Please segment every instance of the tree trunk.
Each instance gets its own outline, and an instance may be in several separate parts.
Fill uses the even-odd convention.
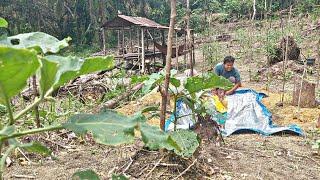
[[[192,58],[191,43],[191,39],[190,24],[190,15],[191,11],[190,8],[190,4],[189,0],[187,0],[187,15],[186,19],[187,23],[187,47],[189,54],[189,59],[191,74],[192,77],[193,75],[193,62]]]
[[[100,28],[102,24],[106,22],[106,5],[104,0],[99,0],[99,26]],[[105,30],[103,29],[101,29],[100,39],[101,45],[101,50],[102,48],[105,54],[106,47],[105,46]]]
[[[315,95],[315,90],[316,84],[309,82],[305,80],[301,83],[301,78],[296,77],[295,79],[293,95],[293,99],[292,104],[295,106],[299,106],[300,103],[300,107],[305,108],[311,108],[316,106]],[[300,102],[299,104],[299,100],[300,98]],[[301,93],[301,98],[300,96]]]
[[[318,41],[317,48],[317,52],[318,66],[317,83],[317,89],[319,87],[320,75],[320,38]],[[320,33],[319,34],[320,36]]]
[[[172,50],[172,42],[174,30],[176,15],[176,0],[171,0],[171,8],[170,23],[168,35],[167,53],[166,58],[166,69],[165,67],[166,73],[164,85],[164,88],[160,90],[162,96],[162,100],[160,118],[160,127],[163,131],[164,129],[166,114],[166,109],[167,105],[168,91],[170,75],[171,66]]]
[[[97,26],[97,21],[95,13],[94,1],[92,0],[88,0],[89,11],[90,23],[88,27],[89,28],[91,28],[91,30],[88,29],[91,35],[91,37],[92,38],[88,39],[90,44],[95,43],[93,42],[97,42],[98,38],[97,40],[98,35],[96,30]]]
[[[252,20],[254,20],[256,15],[256,0],[253,0],[253,11]]]

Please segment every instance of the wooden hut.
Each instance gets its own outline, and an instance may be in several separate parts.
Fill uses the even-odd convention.
[[[161,25],[149,19],[142,17],[135,17],[123,15],[119,15],[113,19],[109,21],[104,23],[102,27],[106,31],[110,30],[113,31],[117,31],[117,42],[118,40],[116,59],[125,61],[125,62],[133,67],[138,67],[143,73],[150,67],[154,67],[158,65],[165,66],[165,58],[167,50],[166,41],[166,35],[169,29],[169,27]],[[173,46],[173,57],[176,57],[190,53],[190,58],[194,58],[194,53],[193,42],[191,47],[187,48],[186,43],[186,36],[187,32],[183,29],[175,28],[176,36],[176,45]],[[179,46],[178,36],[180,36],[180,44]],[[157,65],[156,60],[161,60]],[[193,32],[192,35],[193,38]]]

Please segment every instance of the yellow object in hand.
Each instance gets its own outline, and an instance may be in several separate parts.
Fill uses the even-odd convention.
[[[227,112],[227,110],[223,104],[220,100],[218,96],[216,95],[214,95],[213,98],[216,108],[218,112],[223,113]]]

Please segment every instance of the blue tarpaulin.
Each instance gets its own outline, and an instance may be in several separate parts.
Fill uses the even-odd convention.
[[[228,104],[228,116],[225,124],[224,135],[228,136],[236,132],[253,131],[263,135],[270,135],[281,132],[289,132],[299,135],[303,135],[302,129],[296,125],[290,125],[283,127],[278,126],[272,123],[272,114],[261,101],[267,96],[263,93],[259,93],[253,90],[249,89],[243,89],[239,90],[234,94],[226,97]]]
[[[278,126],[272,123],[272,114],[261,101],[263,98],[267,97],[265,94],[257,92],[251,89],[242,89],[237,91],[232,95],[226,96],[228,104],[228,110],[226,116],[224,114],[223,117],[226,117],[224,128],[222,131],[224,136],[228,136],[234,133],[245,132],[250,131],[258,133],[264,135],[270,135],[281,132],[292,133],[299,135],[303,135],[302,129],[296,125],[290,125],[283,127]],[[191,113],[191,109],[186,106],[182,101],[177,101],[177,117],[181,116],[184,118],[179,118],[177,124],[177,128],[187,129],[194,124],[191,115],[187,116]],[[207,103],[207,109],[209,109],[208,113],[211,115],[213,120],[219,121],[221,118],[221,114],[217,113],[215,109],[214,103]],[[165,130],[173,130],[173,114],[166,122]]]

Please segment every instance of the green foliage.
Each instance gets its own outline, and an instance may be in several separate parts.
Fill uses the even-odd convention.
[[[213,67],[224,58],[225,53],[224,52],[224,48],[221,44],[217,42],[212,42],[214,43],[205,44],[203,47],[203,52],[205,59],[208,64],[208,66]]]
[[[7,109],[6,106],[5,106],[1,104],[0,105],[0,117],[6,114],[7,113]]]
[[[7,28],[8,27],[8,23],[4,18],[0,17],[0,28]]]
[[[46,147],[42,145],[42,144],[38,142],[34,142],[22,144],[20,143],[15,139],[9,139],[9,144],[14,146],[17,147],[22,148],[28,152],[36,153],[44,156],[49,156],[51,154],[51,150],[50,150]]]
[[[133,85],[138,83],[143,82],[149,79],[148,75],[144,75],[138,76],[139,75],[135,75],[131,76],[131,84],[133,84]]]
[[[128,178],[123,175],[119,175],[113,174],[112,176],[112,180],[128,180]]]
[[[251,0],[245,0],[241,1],[237,0],[226,0],[223,5],[225,13],[226,13],[233,17],[238,17],[245,16],[251,13],[250,12],[250,11],[253,5],[253,1]]]
[[[193,155],[193,154],[197,149],[199,145],[199,144],[196,133],[192,132],[194,131],[186,130],[179,130],[175,131],[174,130],[171,134],[170,132],[170,136],[172,139],[172,141],[177,142],[177,146],[181,148],[181,150],[180,151],[174,150],[176,154],[177,154],[183,157],[189,157]]]
[[[176,152],[181,152],[181,148],[182,147],[178,146],[177,142],[172,140],[172,138],[169,134],[162,131],[157,127],[148,125],[149,124],[142,124],[140,127],[141,134],[143,142],[144,142],[146,147],[150,148],[152,150],[165,149],[169,150],[173,150]]]
[[[36,53],[32,51],[25,49],[17,49],[9,47],[0,47],[0,103],[5,104],[9,101],[9,99],[16,95],[25,87],[27,79],[36,72],[40,64],[38,61]]]
[[[149,92],[151,90],[156,86],[158,86],[165,80],[165,76],[164,71],[162,71],[160,72],[151,74],[148,78],[148,79],[144,81],[144,85],[142,89],[142,93],[145,94]],[[174,78],[173,77],[177,74],[177,70],[173,69],[170,72],[170,83],[176,87],[178,87],[177,85],[181,86],[180,85],[180,81]]]
[[[12,124],[11,126],[7,126],[3,127],[0,131],[0,137],[8,137],[8,136],[13,134],[15,130],[15,128]]]
[[[150,78],[144,81],[144,85],[142,89],[142,93],[144,94],[148,93],[151,89],[155,87],[155,85],[157,85],[164,80],[164,76],[163,76],[159,73],[154,73],[152,74],[148,77]]]
[[[52,36],[42,32],[34,32],[30,33],[20,34],[13,36],[7,38],[11,41],[11,46],[17,48],[24,48],[28,49],[31,48],[36,50],[41,53],[45,54],[49,52],[52,53],[56,53],[60,51],[62,49],[68,46],[68,42],[72,39],[70,38],[65,38],[64,40],[60,41],[56,38]]]
[[[312,149],[318,150],[320,153],[320,139],[318,141],[317,139],[314,143],[313,141]]]
[[[77,171],[77,172],[73,174],[72,179],[73,180],[100,180],[99,176],[92,170],[90,168],[89,170]]]
[[[151,148],[149,149],[154,150],[163,149],[172,150],[179,155],[188,157],[192,155],[198,145],[199,145],[195,134],[191,132],[185,132],[184,131],[182,135],[186,138],[180,138],[181,134],[177,134],[175,133],[169,134],[162,131],[157,127],[146,124],[146,118],[142,114],[138,113],[134,116],[128,117],[111,110],[105,110],[98,114],[80,114],[70,117],[68,121],[62,127],[69,129],[78,134],[84,134],[90,132],[92,133],[95,140],[99,143],[107,145],[115,145],[126,144],[134,142],[135,134],[135,130],[140,131],[142,139],[146,147]],[[155,109],[153,108],[148,110]]]
[[[127,143],[132,143],[134,140],[134,131],[135,127],[139,121],[143,121],[144,120],[141,116],[127,117],[116,112],[109,110],[105,110],[98,114],[80,114],[72,116],[63,126],[66,128],[71,130],[78,134],[84,134],[88,132],[91,132],[98,143],[109,145],[117,145]]]
[[[220,88],[226,90],[228,90],[232,88],[233,86],[233,84],[228,80],[223,77],[217,75],[213,73],[207,73],[209,74],[200,77],[200,76],[191,77],[187,79],[187,83],[185,84],[185,88],[187,89],[189,93],[193,93],[198,92],[205,89],[216,88]]]
[[[320,3],[320,1],[318,0],[299,0],[296,6],[298,14],[299,13],[304,14],[313,12],[316,8],[318,6],[316,5]]]
[[[113,61],[113,57],[110,56],[106,57],[92,57],[84,59],[76,57],[64,57],[53,55],[48,55],[50,56],[45,56],[42,60],[44,66],[42,67],[41,72],[41,77],[44,76],[43,80],[41,79],[40,83],[41,91],[43,95],[49,88],[53,87],[54,89],[75,78],[81,75],[91,73],[102,69],[106,70],[112,68],[114,65]]]
[[[0,42],[8,42],[0,45],[0,103],[5,104],[9,116],[9,120],[4,127],[1,123],[0,138],[1,145],[5,140],[9,140],[9,147],[1,159],[0,174],[2,176],[6,157],[16,148],[22,148],[29,152],[33,152],[45,155],[50,155],[50,151],[39,143],[33,142],[24,144],[19,142],[17,138],[27,135],[40,132],[61,129],[64,127],[59,125],[22,131],[17,131],[14,125],[16,121],[31,110],[45,99],[49,98],[54,89],[75,78],[83,74],[91,73],[96,71],[109,69],[113,67],[113,57],[93,57],[87,58],[52,56],[54,55],[44,56],[45,53],[55,53],[68,45],[68,38],[60,41],[54,37],[44,33],[33,33],[21,34],[9,37],[5,40]],[[21,111],[14,116],[11,103],[11,98],[19,93],[26,85],[26,81],[38,71],[41,96]],[[27,118],[24,122],[28,122]]]

